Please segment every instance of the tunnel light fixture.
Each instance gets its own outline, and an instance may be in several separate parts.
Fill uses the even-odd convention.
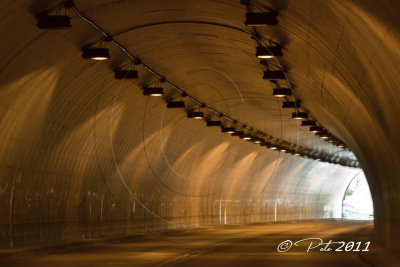
[[[300,106],[300,105],[299,101],[293,102],[295,101],[284,101],[282,104],[282,108],[299,108]]]
[[[342,144],[339,144],[338,146],[339,148],[343,148],[346,147]]]
[[[239,137],[245,134],[244,133],[243,131],[234,131],[236,132],[232,133],[232,136],[239,136]]]
[[[136,70],[125,70],[118,69],[114,70],[114,78],[117,79],[138,79],[138,71]]]
[[[249,134],[245,134],[239,137],[242,139],[247,140],[251,140],[252,138],[253,137]]]
[[[175,101],[171,100],[167,102],[167,108],[184,108],[185,106],[185,102],[183,101]]]
[[[310,127],[309,131],[313,133],[316,133],[324,131],[323,130],[323,128],[321,127],[315,126],[311,126],[313,127]]]
[[[328,139],[330,136],[328,132],[327,131],[323,131],[320,136],[321,139]]]
[[[288,149],[282,147],[278,149],[282,152],[286,152],[287,150]]]
[[[279,148],[275,145],[269,142],[267,142],[267,148],[271,150],[275,150]]]
[[[275,57],[282,56],[282,51],[280,46],[260,46],[256,47],[256,55],[258,58],[265,59],[270,59]]]
[[[221,121],[217,121],[207,120],[207,126],[210,127],[217,126],[221,126]]]
[[[71,27],[70,21],[70,17],[67,16],[55,15],[39,14],[37,17],[38,20],[37,27],[41,29],[67,29]]]
[[[270,142],[265,142],[265,144],[262,143],[261,146],[265,146],[269,149],[272,145]]]
[[[317,135],[322,139],[328,139],[330,136],[328,132],[329,131],[324,130],[320,132],[317,132],[316,135]]]
[[[297,156],[301,155],[299,154],[301,153],[296,152],[292,155]]]
[[[283,71],[281,70],[267,70],[269,71],[264,71],[264,74],[263,79],[273,80],[278,79],[286,79],[286,77]]]
[[[311,120],[306,120],[302,121],[301,127],[302,126],[315,126],[316,124],[316,122]]]
[[[221,130],[221,132],[232,134],[235,133],[235,128],[231,127],[222,127]]]
[[[260,12],[256,13],[247,13],[246,16],[245,25],[248,26],[252,27],[259,26],[276,25],[278,22],[276,17],[276,13],[272,12]]]
[[[261,139],[257,137],[253,137],[252,139],[255,144],[260,144],[264,141],[262,140]]]
[[[162,96],[164,94],[163,89],[164,88],[158,87],[144,87],[143,90],[143,95],[156,96]],[[170,101],[173,102],[175,101]],[[181,102],[183,102],[182,100]],[[168,105],[167,106],[168,108]]]
[[[304,112],[295,112],[293,113],[292,114],[292,118],[295,119],[300,120],[309,118],[308,117],[308,113]]]
[[[190,118],[196,119],[200,119],[204,118],[204,113],[202,112],[189,111],[187,114],[187,117]]]
[[[273,89],[273,96],[277,97],[281,97],[292,96],[292,90],[288,88],[277,88]]]
[[[108,48],[89,47],[86,47],[82,48],[82,58],[87,59],[95,60],[100,61],[109,59],[110,57]]]

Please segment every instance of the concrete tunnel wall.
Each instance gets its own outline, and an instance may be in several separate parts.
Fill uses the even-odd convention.
[[[142,96],[141,87],[155,80],[138,66],[140,79],[134,83],[114,80],[112,70],[128,62],[116,48],[108,45],[113,59],[105,63],[82,60],[80,47],[98,39],[98,33],[71,12],[73,28],[63,31],[44,31],[37,28],[35,14],[53,6],[52,1],[3,1],[2,5],[0,27],[1,34],[0,112],[0,172],[0,231],[2,248],[84,238],[117,235],[171,228],[194,227],[224,223],[226,209],[227,223],[237,223],[275,220],[275,207],[277,220],[339,217],[341,200],[347,183],[361,170],[304,159],[265,149],[222,133],[214,127],[206,127],[204,121],[188,120],[183,110],[167,110],[162,99]],[[296,83],[296,93],[313,116],[353,149],[365,172],[373,195],[377,236],[390,248],[396,249],[394,238],[399,235],[396,225],[399,220],[398,179],[396,175],[400,161],[397,148],[399,82],[396,71],[399,66],[397,1],[360,1],[346,2],[283,1],[271,4],[279,10],[279,25],[285,34],[275,29],[271,35],[285,44],[285,61],[290,68],[288,77]],[[271,91],[262,87],[262,69],[250,55],[254,48],[250,38],[213,27],[169,25],[123,34],[118,38],[149,64],[204,101],[234,115],[249,124],[261,125],[284,139],[297,140],[311,146],[320,144],[283,120],[277,112],[271,120],[253,99],[261,99],[277,107],[275,100],[262,98]],[[159,1],[83,1],[75,4],[109,32],[117,32],[130,26],[179,17],[183,19],[210,16],[242,26],[246,9],[237,2]],[[246,105],[240,105],[241,99],[236,91],[216,74],[204,72],[203,66],[225,71],[240,86]],[[203,36],[189,35],[196,43],[185,45],[184,35],[193,32]],[[232,40],[203,40],[206,33]],[[199,53],[210,49],[210,43],[217,46],[212,56]],[[237,47],[228,49],[219,42],[234,42]],[[238,49],[249,51],[237,57]]]

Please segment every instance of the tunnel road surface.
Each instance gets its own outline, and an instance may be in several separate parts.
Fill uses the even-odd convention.
[[[0,262],[0,266],[38,266],[42,267],[53,266],[61,267],[68,266],[189,266],[298,266],[341,266],[380,266],[369,261],[376,245],[373,240],[372,229],[373,231],[373,222],[335,221],[304,221],[300,222],[264,223],[240,225],[230,225],[190,230],[169,231],[151,234],[145,234],[145,238],[132,239],[128,242],[120,243],[103,243],[84,248],[73,248],[66,251],[55,253],[26,254],[18,257],[9,258]],[[334,251],[342,244],[338,243],[331,243],[326,249],[331,251],[319,251],[327,245],[321,245],[307,252],[307,248],[319,245],[318,239],[301,241],[295,247],[294,242],[308,238],[321,238],[325,244],[330,240],[334,242],[343,241],[347,245],[350,241],[361,242],[360,250],[366,249],[366,242],[371,242],[367,251],[345,251],[344,245],[340,251]],[[292,247],[285,252],[277,252],[278,245],[287,239],[292,241]],[[288,248],[282,245],[281,249]]]

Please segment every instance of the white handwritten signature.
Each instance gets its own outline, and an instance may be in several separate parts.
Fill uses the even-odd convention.
[[[364,251],[369,251],[370,241],[364,243],[360,241],[357,242],[353,241],[346,242],[344,241],[335,241],[329,240],[328,242],[324,243],[323,239],[319,238],[306,238],[293,243],[291,240],[287,240],[280,243],[277,248],[277,252],[286,252],[291,249],[293,245],[298,246],[309,243],[308,247],[306,252],[319,248],[319,251],[324,252],[334,251],[337,252],[346,252],[355,251],[353,252]],[[364,248],[362,249],[360,250],[360,248]]]

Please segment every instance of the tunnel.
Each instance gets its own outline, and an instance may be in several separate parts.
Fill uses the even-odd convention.
[[[177,0],[17,1],[5,0],[1,2],[0,131],[0,236],[0,265],[5,266],[185,266],[193,265],[248,266],[398,266],[400,227],[399,138],[400,70],[400,2],[369,0],[318,1],[314,0]],[[366,180],[374,211],[362,220],[347,220],[343,215],[344,199],[355,176]],[[308,237],[347,243],[360,241],[367,250],[336,253],[313,248],[311,242],[294,243]],[[279,245],[286,240],[294,244],[290,251],[279,251]]]

